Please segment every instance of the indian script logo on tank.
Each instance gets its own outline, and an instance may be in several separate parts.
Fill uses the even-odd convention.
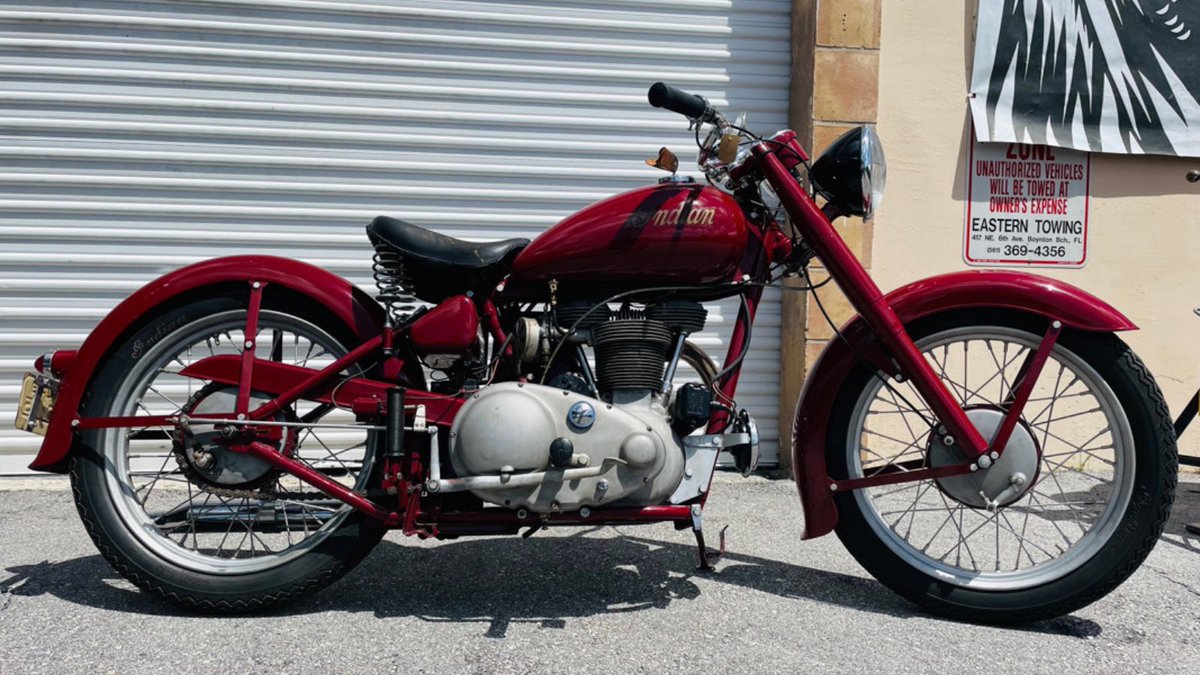
[[[651,222],[656,226],[701,225],[711,225],[715,222],[716,209],[712,207],[691,206],[690,201],[682,206],[672,209],[660,209],[654,215]]]

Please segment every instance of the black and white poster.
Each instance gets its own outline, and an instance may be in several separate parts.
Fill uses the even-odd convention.
[[[1011,142],[1048,145],[1095,152],[1200,156],[1200,0],[980,0],[970,102],[975,132],[980,142]]]

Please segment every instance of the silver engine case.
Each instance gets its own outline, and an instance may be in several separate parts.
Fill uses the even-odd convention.
[[[486,502],[513,508],[526,508],[535,512],[569,511],[604,505],[642,506],[662,503],[682,481],[684,465],[682,442],[667,423],[667,412],[650,392],[617,393],[612,404],[565,390],[533,384],[507,382],[491,385],[472,396],[459,412],[450,430],[450,460],[458,477],[491,476],[506,480],[513,476],[544,473],[544,477],[531,485],[474,489],[470,491]],[[569,471],[592,467],[599,474],[575,479],[564,476],[564,469],[551,466],[551,444],[562,437],[572,442],[574,459]],[[577,405],[575,419],[573,423],[568,419],[573,407]],[[588,425],[587,406],[591,406],[593,421]]]

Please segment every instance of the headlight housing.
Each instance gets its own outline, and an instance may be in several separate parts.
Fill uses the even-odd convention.
[[[833,204],[845,215],[859,216],[870,220],[881,203],[886,180],[886,162],[882,144],[873,126],[869,125],[855,128],[836,139],[812,166],[810,176],[818,192]]]

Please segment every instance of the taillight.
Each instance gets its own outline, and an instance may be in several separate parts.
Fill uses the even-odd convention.
[[[47,353],[37,358],[34,363],[35,370],[39,373],[61,379],[69,370],[77,353],[75,350],[58,350],[58,351]]]

